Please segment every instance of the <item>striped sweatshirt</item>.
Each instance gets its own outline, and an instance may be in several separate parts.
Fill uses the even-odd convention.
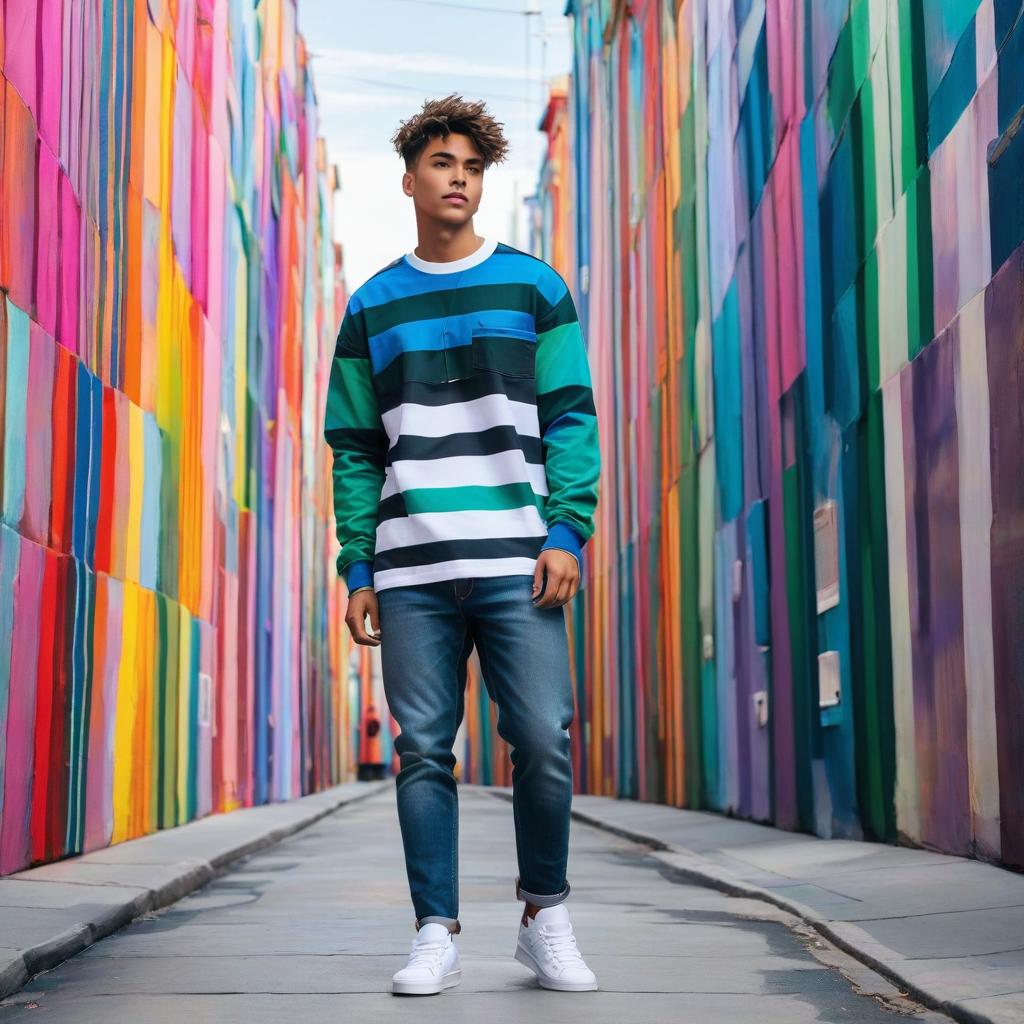
[[[572,297],[563,279],[542,260],[488,239],[474,254],[452,262],[427,262],[410,253],[387,265],[351,295],[339,330],[326,401],[324,435],[333,452],[334,505],[340,552],[336,564],[350,591],[366,586],[381,589],[448,579],[534,573],[540,550],[554,546],[569,551],[580,561],[582,548],[593,533],[600,463],[596,415],[586,350]]]

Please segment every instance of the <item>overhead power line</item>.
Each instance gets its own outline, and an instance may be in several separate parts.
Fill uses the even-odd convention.
[[[424,88],[381,80],[369,79],[332,71],[331,76],[376,87],[392,89],[417,93],[422,96],[437,92],[437,89]],[[477,93],[474,91],[473,95],[478,95],[485,98],[496,99],[513,102],[524,103],[535,106],[531,101],[524,97],[498,93],[486,92]],[[461,90],[465,93],[469,90]]]

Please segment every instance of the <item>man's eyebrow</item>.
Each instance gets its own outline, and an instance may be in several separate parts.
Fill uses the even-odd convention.
[[[455,160],[455,156],[448,152],[442,151],[438,151],[431,154],[430,158],[442,157],[451,160]],[[482,158],[476,157],[470,157],[464,162],[469,163],[482,163]]]

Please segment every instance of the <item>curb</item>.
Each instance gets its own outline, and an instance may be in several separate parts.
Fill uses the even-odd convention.
[[[226,848],[207,859],[186,857],[175,866],[177,873],[159,887],[147,889],[118,903],[97,909],[92,919],[74,926],[55,936],[0,959],[0,1000],[20,990],[37,975],[56,966],[146,913],[166,907],[206,884],[235,862],[307,828],[343,807],[362,801],[390,787],[394,780],[387,779],[371,786],[367,791],[340,797],[328,805],[315,806],[300,818],[284,825],[269,827],[259,834]],[[264,808],[276,806],[286,807],[294,801],[285,801],[278,804],[259,805]],[[163,831],[172,833],[191,823]],[[59,863],[72,863],[75,858],[68,858]],[[143,838],[151,837],[159,833],[147,833]],[[221,814],[197,819],[203,821]]]
[[[728,871],[711,864],[697,854],[649,834],[609,823],[590,813],[573,809],[570,815],[576,820],[650,848],[650,856],[664,866],[668,875],[712,888],[730,895],[757,899],[782,909],[803,921],[842,950],[897,986],[925,1007],[943,1013],[962,1024],[1001,1024],[996,1019],[973,1010],[957,1001],[945,1000],[907,978],[886,959],[900,960],[900,954],[879,942],[853,923],[832,921],[801,902],[776,894],[765,888],[743,881]],[[512,793],[485,787],[494,797],[511,801]]]

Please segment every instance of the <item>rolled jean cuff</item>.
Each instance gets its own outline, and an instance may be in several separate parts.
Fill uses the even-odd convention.
[[[544,895],[532,894],[521,887],[518,875],[516,881],[516,898],[541,908],[553,906],[563,902],[568,896],[571,890],[568,880],[563,891],[553,895]]]
[[[453,935],[461,932],[461,923],[456,919],[433,915],[431,915],[416,920],[416,930],[418,931],[422,925],[433,922],[445,924]]]

